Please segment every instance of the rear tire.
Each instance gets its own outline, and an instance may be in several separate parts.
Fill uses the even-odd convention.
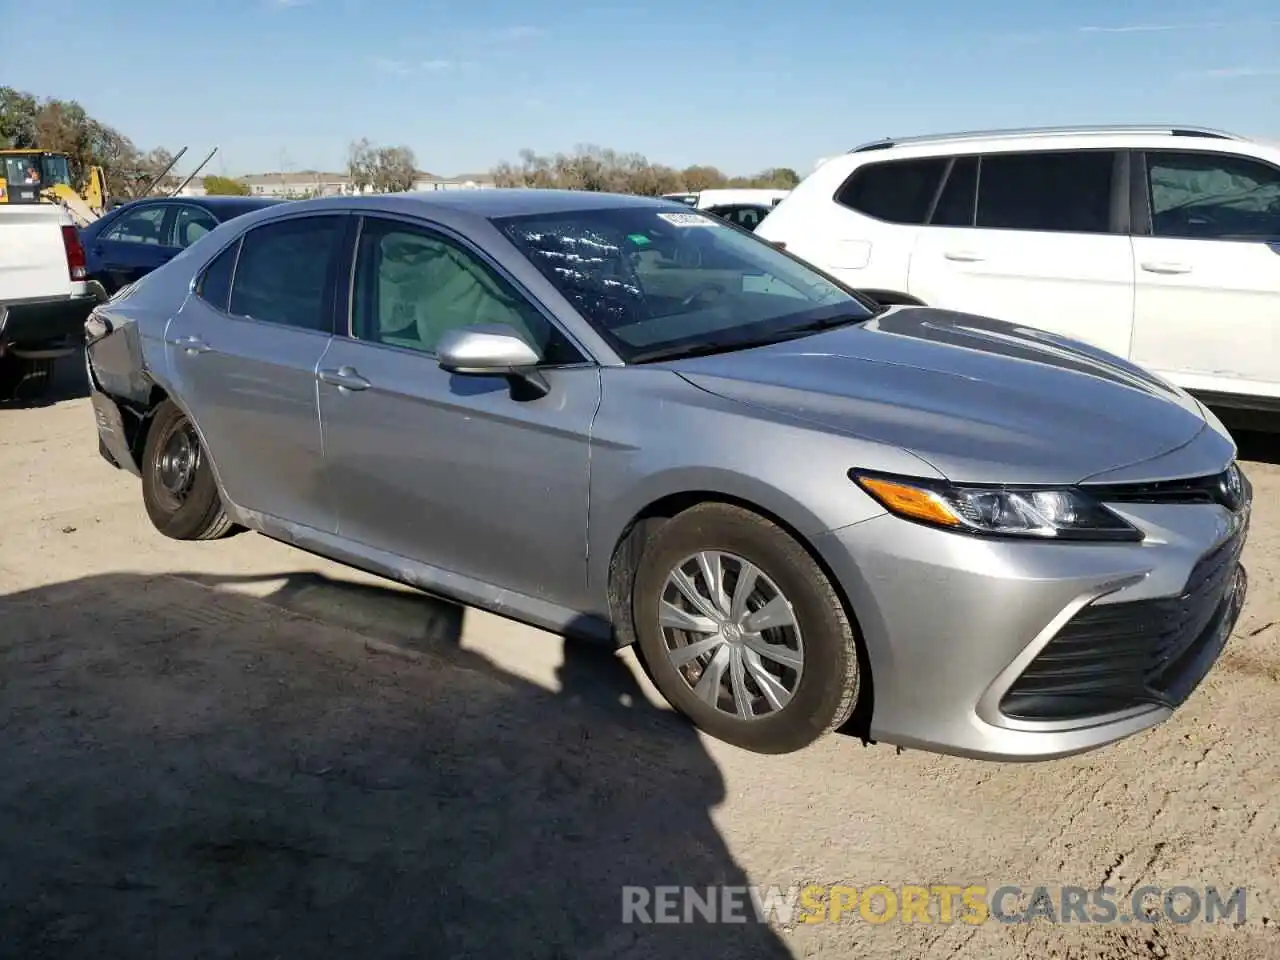
[[[185,414],[169,400],[165,400],[157,408],[145,441],[141,467],[144,505],[151,522],[160,533],[175,540],[210,540],[224,536],[232,530],[233,524],[226,515],[208,460],[192,424]]]
[[[800,750],[846,723],[855,708],[860,684],[857,640],[841,601],[825,574],[803,546],[773,523],[749,511],[725,504],[706,502],[670,519],[654,536],[639,563],[633,587],[632,612],[637,643],[652,680],[671,705],[709,735],[756,753],[779,754]],[[702,652],[690,656],[689,648],[696,644]],[[691,601],[689,588],[701,596]],[[717,579],[721,589],[707,587]]]

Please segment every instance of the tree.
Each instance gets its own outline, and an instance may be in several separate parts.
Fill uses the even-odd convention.
[[[580,145],[570,154],[558,153],[551,157],[541,156],[528,149],[520,151],[518,163],[503,162],[491,171],[495,185],[501,187],[525,187],[617,192],[652,196],[681,192],[693,192],[720,187],[735,187],[793,189],[801,179],[791,168],[771,168],[753,176],[729,177],[715,166],[693,165],[681,170],[651,162],[640,154],[619,154],[613,150],[592,145]]]
[[[374,190],[379,193],[396,192],[404,192],[412,190],[418,176],[416,161],[413,151],[406,146],[377,148],[373,154],[373,167],[372,178]]]
[[[376,164],[375,155],[375,149],[366,137],[360,140],[351,142],[348,149],[347,175],[353,187],[358,193],[362,193],[373,186],[374,169]]]
[[[204,176],[204,190],[207,195],[250,196],[250,187],[242,181],[227,177],[216,175]]]
[[[101,166],[106,176],[108,188],[113,195],[126,198],[135,196],[160,173],[173,157],[160,148],[143,154],[128,137],[108,125],[90,116],[78,102],[47,98],[42,100],[28,92],[9,87],[0,87],[0,145],[17,148],[37,149],[68,154],[75,177],[83,179],[89,166]]]

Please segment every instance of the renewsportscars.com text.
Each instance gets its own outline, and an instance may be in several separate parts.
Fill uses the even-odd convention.
[[[837,922],[953,924],[1018,923],[1036,922],[1098,924],[1225,922],[1243,924],[1246,918],[1246,889],[1239,887],[1224,890],[1214,886],[1140,886],[1127,895],[1107,885],[1093,890],[1077,886],[907,885],[854,887],[849,885],[680,887],[676,886],[643,887],[629,886],[622,889],[622,919],[624,923],[826,923]]]

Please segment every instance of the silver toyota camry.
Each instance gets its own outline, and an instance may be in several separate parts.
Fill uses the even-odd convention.
[[[223,225],[95,311],[87,324],[88,368],[102,456],[139,477],[146,513],[162,535],[199,541],[245,528],[419,588],[562,633],[636,646],[652,680],[673,706],[710,735],[763,754],[797,750],[841,726],[874,740],[979,758],[1037,760],[1084,752],[1160,723],[1191,694],[1224,648],[1246,595],[1242,555],[1252,496],[1225,428],[1194,398],[1112,354],[1028,327],[921,307],[878,308],[838,282],[738,227],[670,201],[577,192],[494,190],[305,201],[269,208]]]

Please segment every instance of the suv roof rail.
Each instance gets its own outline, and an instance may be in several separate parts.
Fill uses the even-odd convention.
[[[1048,136],[1103,135],[1120,133],[1137,134],[1159,134],[1175,136],[1242,141],[1247,138],[1217,129],[1185,125],[1120,124],[1116,125],[1103,125],[1036,127],[969,131],[896,138],[884,138],[854,147],[849,154],[889,148],[900,145],[934,143],[969,140]]]

